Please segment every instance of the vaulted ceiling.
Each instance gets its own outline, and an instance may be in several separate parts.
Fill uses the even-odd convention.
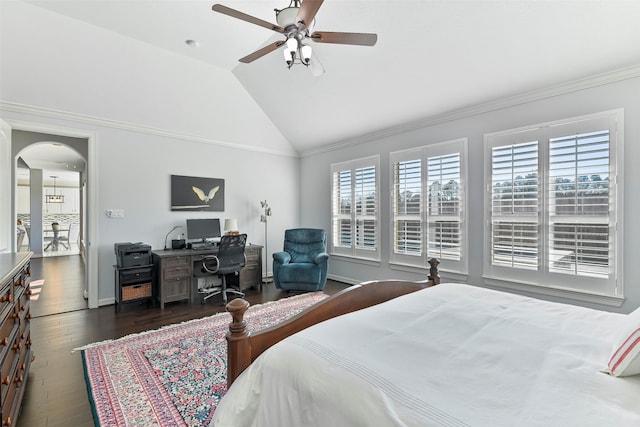
[[[609,71],[640,64],[640,1],[454,1],[450,0],[378,1],[326,0],[315,17],[317,30],[378,33],[378,43],[373,47],[367,47],[312,43],[314,58],[318,58],[326,70],[324,75],[315,78],[304,66],[298,65],[287,71],[281,52],[274,52],[249,64],[238,63],[238,59],[283,37],[271,31],[212,11],[213,0],[83,0],[25,0],[32,4],[225,69],[232,73],[264,112],[299,153],[312,152],[323,147],[384,132],[463,108]],[[218,0],[223,4],[269,22],[275,22],[274,10],[288,6],[287,0]],[[197,48],[186,44],[186,40],[197,40]]]

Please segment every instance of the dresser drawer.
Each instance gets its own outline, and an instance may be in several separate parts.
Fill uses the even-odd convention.
[[[179,269],[184,267],[189,268],[191,263],[190,257],[184,256],[179,256],[163,259],[162,264],[165,270],[177,268]]]
[[[14,426],[17,418],[17,406],[20,402],[16,398],[18,386],[17,380],[19,380],[18,363],[18,359],[17,357],[11,367],[11,372],[6,376],[2,378],[1,382],[2,394],[3,398],[2,402],[2,412],[1,417],[3,426]]]
[[[11,316],[0,325],[0,361],[5,360],[6,356],[11,349],[13,343],[19,331],[19,326],[17,322],[13,319],[16,316],[13,310]]]
[[[12,310],[14,303],[12,288],[11,286],[4,286],[0,291],[0,321],[4,321]]]
[[[163,270],[163,279],[168,281],[172,281],[178,279],[182,279],[191,276],[191,271],[190,264],[186,266],[176,267],[169,269],[167,268]]]
[[[248,268],[245,266],[240,272],[240,277],[239,279],[241,288],[259,285],[261,284],[262,277],[262,273],[258,266]]]
[[[120,270],[120,281],[121,285],[139,282],[150,282],[152,279],[152,268],[148,267],[144,268],[127,270]]]
[[[191,276],[178,279],[174,279],[170,281],[166,281],[163,287],[163,300],[167,302],[176,301],[190,298]]]
[[[246,257],[246,262],[245,266],[249,266],[256,265],[259,263],[260,259],[260,251],[248,251],[244,253]]]
[[[8,346],[8,350],[2,364],[0,380],[0,391],[4,402],[12,386],[15,388],[14,378],[18,370],[19,358],[20,355],[18,351],[19,343],[17,335],[17,326],[15,332],[15,334],[10,342]]]

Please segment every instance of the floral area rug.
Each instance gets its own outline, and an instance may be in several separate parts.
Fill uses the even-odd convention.
[[[121,338],[117,340],[87,345],[81,349],[87,387],[96,425],[104,427],[140,426],[207,426],[214,411],[226,391],[226,355],[227,349],[225,337],[231,317],[228,313],[220,313],[213,316]],[[313,304],[327,297],[323,292],[315,292],[250,307],[244,317],[252,332],[274,325],[296,314]]]

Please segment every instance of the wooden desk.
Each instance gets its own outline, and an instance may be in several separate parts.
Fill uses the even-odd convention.
[[[152,252],[155,269],[155,294],[160,303],[160,307],[164,310],[164,303],[169,302],[187,300],[193,302],[197,294],[197,277],[203,276],[200,272],[200,265],[204,257],[218,253],[218,246],[205,250],[191,250],[187,249],[175,250],[156,250]],[[240,290],[257,285],[261,290],[262,278],[262,246],[248,244],[245,248],[246,263],[239,275],[239,282]]]

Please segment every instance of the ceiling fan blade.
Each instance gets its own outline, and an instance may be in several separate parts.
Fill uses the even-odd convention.
[[[258,25],[276,32],[280,33],[284,33],[284,28],[278,25],[271,23],[236,10],[220,4],[215,4],[212,6],[212,10],[247,22]]]
[[[367,33],[354,33],[336,32],[316,31],[309,37],[317,43],[323,43],[346,44],[353,45],[374,46],[377,41],[377,34]]]
[[[310,71],[313,76],[318,77],[324,74],[325,73],[325,69],[318,59],[317,54],[316,56],[315,51],[309,63],[308,67]]]
[[[275,50],[279,47],[285,44],[285,40],[281,40],[275,42],[260,49],[238,60],[243,63],[249,63]]]
[[[303,0],[295,20],[295,24],[302,22],[307,28],[310,27],[316,14],[323,2],[323,0]]]

